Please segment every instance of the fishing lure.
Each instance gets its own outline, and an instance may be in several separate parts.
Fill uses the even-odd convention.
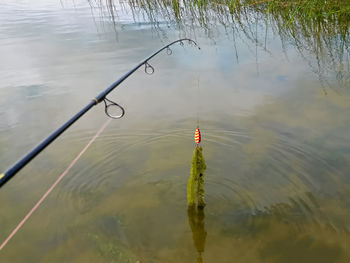
[[[194,138],[197,145],[200,144],[201,140],[201,136],[200,129],[197,127],[195,131],[195,137]]]

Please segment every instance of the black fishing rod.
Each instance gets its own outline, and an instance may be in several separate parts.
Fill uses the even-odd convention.
[[[4,173],[0,175],[0,187],[2,186],[15,175],[27,164],[49,145],[59,136],[74,123],[88,111],[94,106],[98,104],[103,101],[105,105],[105,112],[110,118],[118,119],[124,116],[125,112],[124,108],[118,104],[106,98],[106,96],[137,70],[144,65],[145,74],[146,73],[150,75],[154,73],[154,68],[150,65],[149,61],[158,54],[164,50],[165,50],[168,55],[172,54],[170,47],[176,43],[180,43],[181,46],[183,46],[185,41],[192,44],[200,49],[196,42],[191,39],[186,38],[175,41],[163,47],[142,61],[136,66],[112,84],[109,87],[94,98],[81,110],[76,114],[69,120],[33,149]],[[120,115],[114,115],[110,113],[111,107],[117,107],[120,111]]]

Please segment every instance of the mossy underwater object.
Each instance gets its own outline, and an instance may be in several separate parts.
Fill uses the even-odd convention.
[[[197,144],[194,150],[192,159],[191,164],[191,172],[190,177],[188,181],[187,188],[187,194],[188,206],[195,206],[197,201],[198,208],[205,208],[204,193],[204,172],[206,169],[206,165],[205,160],[203,156],[203,151],[202,147]]]
[[[188,215],[189,226],[190,226],[192,233],[193,242],[196,249],[198,253],[197,262],[197,263],[201,263],[203,262],[202,255],[204,253],[207,234],[205,227],[205,216],[204,209],[199,209],[194,206],[189,206],[187,211]]]

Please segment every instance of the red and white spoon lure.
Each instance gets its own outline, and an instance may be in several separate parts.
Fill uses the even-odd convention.
[[[197,145],[201,142],[201,136],[200,129],[197,127],[195,131],[195,134],[194,139]]]

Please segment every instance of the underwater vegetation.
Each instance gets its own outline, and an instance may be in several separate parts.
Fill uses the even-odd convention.
[[[189,225],[191,229],[192,233],[192,237],[194,245],[198,254],[197,261],[199,263],[203,262],[202,255],[205,249],[205,245],[207,234],[205,227],[205,216],[204,209],[195,209],[197,208],[193,206],[189,206],[191,207],[188,207],[188,217]]]
[[[204,172],[206,168],[206,164],[203,155],[203,151],[202,147],[198,146],[194,149],[192,160],[191,163],[191,174],[189,180],[188,178],[187,190],[187,194],[188,206],[192,207],[196,205],[196,201],[198,202],[197,205],[200,208],[204,208],[205,204],[204,197]]]

